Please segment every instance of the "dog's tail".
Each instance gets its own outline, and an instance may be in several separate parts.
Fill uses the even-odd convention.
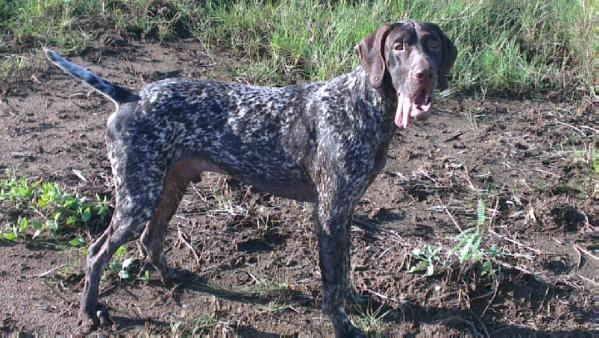
[[[49,49],[44,48],[44,52],[46,56],[50,61],[73,77],[80,80],[93,88],[113,101],[117,106],[121,103],[135,101],[139,99],[139,96],[131,90],[111,83],[101,78],[97,75],[82,67],[71,62],[64,58],[59,54]]]

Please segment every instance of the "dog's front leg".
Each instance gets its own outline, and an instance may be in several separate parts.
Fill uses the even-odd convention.
[[[319,201],[315,210],[316,233],[318,238],[319,248],[319,260],[322,278],[323,300],[323,309],[329,316],[333,324],[336,337],[363,337],[364,333],[354,326],[349,319],[344,306],[345,300],[350,292],[350,258],[349,254],[350,238],[350,222],[354,204],[347,200],[347,196],[341,193],[333,193],[321,191]]]

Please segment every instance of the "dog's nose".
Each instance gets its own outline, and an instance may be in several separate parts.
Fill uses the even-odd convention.
[[[424,68],[417,70],[414,74],[417,80],[423,81],[428,79],[432,79],[434,75],[431,69],[429,68]]]

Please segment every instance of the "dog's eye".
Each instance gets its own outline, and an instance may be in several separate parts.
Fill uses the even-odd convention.
[[[393,46],[395,47],[393,47],[395,51],[403,51],[404,49],[404,43],[402,42],[398,42]]]
[[[436,50],[440,48],[440,44],[439,42],[434,40],[430,40],[428,44],[430,49]]]

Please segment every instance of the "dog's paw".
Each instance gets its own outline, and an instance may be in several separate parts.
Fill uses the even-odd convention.
[[[351,323],[350,319],[346,317],[341,320],[337,321],[336,326],[334,323],[335,331],[335,336],[338,338],[344,337],[359,338],[366,338],[366,334],[360,329]]]
[[[90,311],[84,311],[80,312],[79,317],[77,332],[78,335],[86,335],[100,327],[104,328],[108,328],[115,329],[115,322],[111,319],[107,310],[104,306],[97,306],[96,310]]]
[[[344,326],[341,330],[337,331],[336,332],[335,336],[338,338],[367,338],[366,334],[362,330],[351,324]]]
[[[99,321],[97,317],[93,317],[86,314],[87,315],[80,315],[79,317],[78,326],[76,330],[76,335],[79,336],[85,336],[90,333],[98,327],[99,323]]]
[[[349,337],[358,338],[365,338],[367,337],[364,331],[354,326],[353,325],[350,331],[349,336]]]
[[[98,309],[97,308],[96,315],[99,320],[100,327],[107,328],[116,329],[115,326],[116,325],[112,319],[111,319],[109,314],[106,308],[102,307]]]

